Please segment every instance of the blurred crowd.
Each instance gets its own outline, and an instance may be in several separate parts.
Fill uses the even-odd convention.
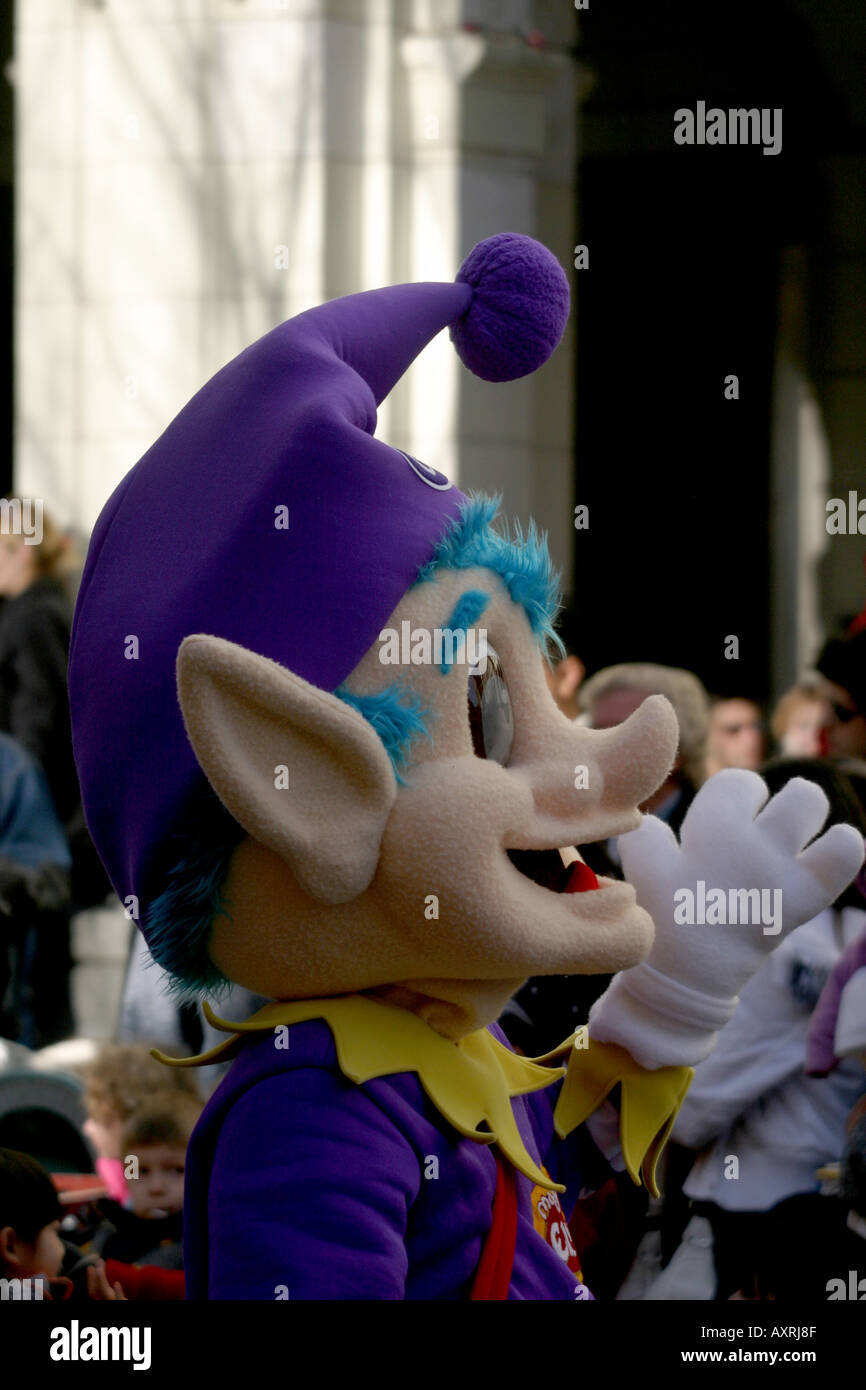
[[[662,1200],[653,1202],[627,1179],[613,1179],[579,1206],[571,1225],[584,1258],[584,1275],[597,1297],[632,1299],[828,1299],[839,1279],[864,1265],[866,1230],[866,873],[862,872],[830,908],[788,935],[742,992],[735,1016],[721,1031],[714,1053],[698,1067],[666,1151]],[[820,784],[830,804],[826,824],[853,824],[866,838],[866,612],[824,645],[814,665],[776,703],[768,717],[748,691],[710,695],[692,672],[644,663],[613,666],[586,678],[583,664],[573,651],[548,667],[550,691],[567,717],[604,729],[625,720],[650,694],[665,694],[676,710],[681,733],[677,760],[666,782],[642,808],[678,830],[702,782],[726,767],[757,770],[774,793],[795,775]],[[513,1044],[531,1055],[540,1055],[585,1019],[609,977],[533,978],[515,997],[503,1024]],[[595,872],[621,877],[616,841],[578,847]]]
[[[196,1005],[178,1005],[129,924],[130,954],[111,1042],[82,1037],[73,1017],[71,927],[75,917],[111,899],[110,885],[86,832],[72,751],[66,678],[72,609],[81,562],[76,546],[45,517],[39,545],[15,534],[0,534],[0,1276],[38,1281],[44,1299],[182,1299],[182,1216],[185,1149],[204,1100],[219,1079],[220,1068],[171,1069],[149,1055],[153,1045],[187,1056],[209,1044],[209,1026]],[[866,992],[859,986],[866,977],[866,877],[862,874],[828,910],[790,934],[743,991],[739,1008],[696,1075],[668,1145],[663,1198],[655,1200],[617,1173],[579,1202],[571,1224],[587,1285],[602,1299],[825,1299],[831,1278],[863,1265],[866,1235]],[[587,675],[577,652],[547,664],[550,691],[565,716],[601,730],[623,722],[651,693],[667,696],[681,726],[678,757],[667,779],[643,808],[678,830],[701,784],[725,767],[758,770],[774,792],[794,775],[817,781],[829,801],[828,824],[847,821],[866,837],[866,613],[825,644],[814,666],[766,712],[748,690],[712,695],[690,671],[646,663],[621,664]],[[608,976],[531,978],[512,1000],[501,1022],[514,1047],[530,1056],[541,1056],[584,1023]],[[595,873],[621,877],[617,842],[576,847]],[[262,1002],[238,990],[221,1008],[225,1016],[243,1018]]]

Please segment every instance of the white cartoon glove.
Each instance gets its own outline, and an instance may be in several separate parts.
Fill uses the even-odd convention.
[[[851,826],[836,824],[816,840],[829,808],[827,798],[815,783],[794,777],[770,800],[767,786],[756,773],[731,768],[714,775],[699,791],[682,824],[680,844],[667,824],[647,814],[638,829],[619,838],[624,874],[636,889],[638,903],[653,917],[656,939],[647,961],[617,975],[590,1013],[589,1034],[598,1041],[620,1043],[644,1068],[697,1064],[712,1051],[718,1030],[733,1016],[739,991],[789,930],[814,917],[835,900],[858,871],[864,856],[863,837]]]

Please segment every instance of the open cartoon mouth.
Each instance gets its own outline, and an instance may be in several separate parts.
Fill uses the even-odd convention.
[[[543,850],[507,850],[508,857],[517,870],[538,885],[556,893],[573,893],[597,890],[602,886],[593,870],[579,859],[565,866],[559,849]]]

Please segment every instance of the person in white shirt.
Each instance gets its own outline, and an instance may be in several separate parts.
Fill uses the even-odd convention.
[[[691,1149],[703,1148],[682,1189],[698,1212],[708,1217],[713,1228],[718,1300],[740,1291],[750,1294],[764,1229],[761,1216],[789,1196],[818,1190],[817,1168],[838,1159],[843,1149],[846,1117],[866,1088],[866,1074],[853,1058],[842,1063],[828,1079],[812,1078],[805,1073],[806,1038],[812,1011],[840,952],[866,927],[866,902],[852,885],[833,906],[791,933],[742,991],[736,1014],[721,1031],[716,1049],[698,1068],[673,1130],[673,1140]],[[773,792],[792,776],[806,776],[820,784],[832,802],[827,824],[842,820],[857,825],[866,835],[866,820],[846,779],[829,764],[810,760],[789,760],[762,771]]]

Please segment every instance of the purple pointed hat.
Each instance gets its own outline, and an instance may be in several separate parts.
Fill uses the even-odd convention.
[[[184,834],[211,793],[186,737],[176,691],[175,662],[183,637],[200,631],[227,638],[280,663],[322,689],[335,690],[372,643],[458,512],[463,496],[444,476],[373,437],[378,406],[424,346],[447,325],[463,363],[486,380],[505,381],[527,374],[546,361],[561,337],[568,311],[568,281],[552,253],[530,238],[505,233],[478,244],[464,263],[455,283],[401,284],[332,301],[277,326],[220,370],[192,399],[110,496],[93,531],[75,613],[69,670],[74,749],[89,830],[117,893],[148,903],[161,891]]]

